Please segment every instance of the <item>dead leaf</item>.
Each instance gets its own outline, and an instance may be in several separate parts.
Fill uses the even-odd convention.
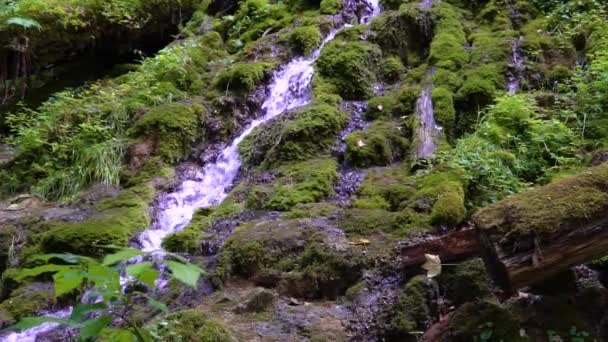
[[[366,145],[360,138],[357,143],[357,146],[361,148],[362,147],[366,146]]]
[[[427,270],[427,277],[431,278],[437,276],[441,274],[442,268],[440,257],[438,255],[426,254],[425,253],[425,257],[426,261],[422,266],[423,269]]]

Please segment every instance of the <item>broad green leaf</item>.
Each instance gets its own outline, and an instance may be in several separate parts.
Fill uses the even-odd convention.
[[[126,271],[128,276],[134,277],[149,287],[154,289],[155,282],[158,277],[158,271],[152,268],[152,262],[145,262],[141,263],[127,266]]]
[[[103,265],[110,266],[122,261],[125,261],[133,258],[133,257],[145,254],[140,250],[132,248],[125,248],[115,253],[106,256],[103,261]]]
[[[183,283],[192,287],[196,287],[199,278],[204,272],[201,268],[195,265],[191,264],[185,264],[169,260],[165,262],[171,271],[174,278]]]
[[[42,30],[42,26],[35,20],[30,18],[24,17],[11,17],[5,21],[6,26],[7,25],[14,25],[22,27],[27,29],[28,28],[35,28],[39,30],[40,31]]]
[[[118,271],[112,268],[102,265],[98,263],[93,263],[89,265],[87,276],[91,282],[92,280],[98,288],[105,288],[111,291],[119,291],[121,287],[120,284],[120,275]]]
[[[80,340],[86,340],[98,336],[100,332],[112,322],[112,317],[108,315],[104,315],[97,318],[88,320],[83,323],[80,329]]]
[[[75,326],[76,324],[70,320],[61,318],[53,317],[39,316],[41,317],[29,317],[23,318],[16,324],[9,328],[11,330],[27,330],[45,323],[55,323],[63,325],[71,326]]]
[[[17,279],[20,280],[24,279],[24,278],[37,276],[41,274],[46,273],[66,271],[73,270],[74,268],[73,266],[61,265],[48,264],[42,266],[26,269],[21,270],[17,276]]]
[[[84,279],[84,274],[79,271],[69,271],[65,272],[59,272],[53,275],[55,294],[56,298],[75,289],[79,287],[82,283]]]
[[[137,327],[134,327],[135,330],[138,337],[139,342],[153,342],[154,340],[153,338],[148,331]]]
[[[107,308],[107,305],[104,303],[96,303],[92,304],[79,304],[74,307],[71,315],[70,320],[75,321],[81,321],[85,316],[86,315],[92,312],[103,310]]]
[[[54,253],[56,254],[51,254],[37,255],[32,257],[32,260],[38,260],[47,262],[51,259],[56,258],[61,260],[67,263],[73,264],[77,264],[81,262],[82,261],[92,261],[94,260],[90,258],[72,254],[58,254]]]

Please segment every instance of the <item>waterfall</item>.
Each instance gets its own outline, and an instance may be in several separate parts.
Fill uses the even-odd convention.
[[[525,68],[524,63],[524,57],[521,53],[521,46],[524,39],[523,35],[512,40],[511,69],[512,69],[509,73],[507,88],[508,94],[514,94],[520,89],[520,85],[523,74]]]
[[[162,251],[162,240],[170,234],[181,230],[188,225],[197,209],[219,204],[226,198],[242,164],[238,151],[238,145],[258,126],[286,112],[309,104],[312,98],[311,83],[314,72],[313,64],[319,56],[323,47],[334,38],[341,29],[350,26],[344,23],[342,26],[331,31],[324,40],[319,48],[307,57],[297,57],[274,73],[272,80],[268,87],[266,99],[262,105],[262,115],[248,125],[240,135],[224,148],[215,162],[209,163],[197,171],[195,176],[183,181],[174,192],[162,194],[158,198],[155,218],[151,227],[140,234],[138,238],[142,250],[146,252]],[[39,334],[44,333],[56,328],[57,324],[49,323],[23,332],[10,334],[0,338],[0,342],[34,342]],[[363,0],[368,10],[359,19],[360,24],[368,24],[380,11],[379,0]],[[47,315],[61,317],[69,314],[71,308]]]
[[[324,40],[320,48],[307,58],[299,57],[293,60],[276,72],[268,90],[269,95],[262,106],[263,115],[249,124],[247,128],[229,145],[225,147],[215,162],[207,164],[203,169],[198,171],[196,179],[184,181],[175,192],[162,195],[159,199],[156,221],[151,228],[143,232],[139,238],[143,251],[148,252],[160,250],[162,241],[169,234],[182,230],[191,220],[194,212],[200,208],[219,204],[226,198],[228,189],[232,186],[242,163],[238,151],[238,145],[258,126],[285,112],[308,104],[311,99],[310,86],[314,70],[313,64],[318,57],[323,46],[334,38],[339,30],[333,30]]]
[[[417,160],[424,159],[428,159],[436,151],[437,147],[436,143],[441,137],[441,132],[442,128],[435,122],[433,105],[432,100],[432,96],[433,84],[428,79],[435,73],[433,68],[427,75],[427,80],[421,95],[417,100],[415,113],[417,125],[415,135],[418,142],[415,155]]]

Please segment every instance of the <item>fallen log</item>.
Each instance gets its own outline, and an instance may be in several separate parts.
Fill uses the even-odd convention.
[[[424,255],[429,254],[438,255],[442,261],[447,262],[461,261],[478,255],[480,253],[476,229],[468,228],[441,236],[431,237],[423,241],[413,244],[402,246],[400,252],[401,266],[405,267],[409,267],[421,264],[426,260]]]
[[[608,254],[608,162],[542,187],[535,188],[523,193],[509,197],[479,210],[472,218],[473,228],[469,228],[441,236],[432,237],[417,243],[403,246],[400,250],[401,261],[404,268],[422,264],[425,260],[424,254],[438,255],[443,262],[460,261],[476,256],[481,256],[490,275],[498,286],[508,293],[512,293],[521,288],[538,282],[580,264],[592,261]]]
[[[480,210],[471,218],[477,230],[481,253],[489,273],[494,280],[503,290],[510,292],[545,279],[579,264],[591,261],[608,254],[608,162],[542,187],[535,188],[524,193],[512,196]]]

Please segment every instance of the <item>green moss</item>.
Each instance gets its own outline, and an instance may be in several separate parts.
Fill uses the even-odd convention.
[[[386,199],[381,196],[377,195],[372,195],[374,196],[368,197],[360,198],[353,201],[353,207],[361,209],[373,209],[390,210],[390,203]]]
[[[399,300],[393,309],[394,314],[391,318],[387,326],[387,335],[393,337],[409,341],[412,337],[411,333],[415,331],[419,331],[423,329],[431,314],[431,309],[429,305],[429,299],[432,292],[432,284],[430,279],[422,276],[416,276],[409,281],[400,293]]]
[[[408,171],[404,165],[396,165],[391,167],[379,170],[368,172],[365,177],[357,193],[358,197],[356,204],[361,200],[367,200],[368,203],[388,204],[389,210],[394,211],[400,210],[401,203],[405,201],[415,193],[415,185],[412,181],[408,179]],[[383,202],[379,198],[384,200]]]
[[[473,301],[477,299],[481,299],[491,294],[491,281],[487,274],[482,260],[478,258],[461,263],[455,267],[447,267],[438,279],[438,282],[445,288],[446,296],[457,306],[469,301]]]
[[[86,220],[81,222],[65,223],[56,222],[51,224],[51,228],[47,232],[41,233],[41,250],[46,253],[63,252],[68,252],[76,254],[93,256],[105,254],[108,250],[100,246],[111,245],[126,246],[130,237],[148,227],[150,223],[148,212],[148,204],[154,198],[154,191],[149,185],[131,188],[122,192],[119,196],[101,201],[96,208],[101,211]]]
[[[385,80],[389,82],[396,82],[400,80],[402,76],[405,72],[405,68],[400,58],[396,56],[390,56],[385,59],[383,66],[383,75]]]
[[[310,54],[320,45],[322,40],[322,36],[320,31],[318,27],[314,26],[297,27],[290,33],[289,38],[292,47],[296,53],[306,56]]]
[[[456,186],[446,187],[439,194],[436,201],[433,206],[431,213],[431,222],[436,225],[443,225],[451,227],[456,226],[464,220],[465,216],[464,193],[461,185],[454,185]]]
[[[329,146],[335,143],[337,134],[345,127],[348,121],[348,115],[333,106],[325,104],[318,104],[301,109],[283,116],[255,130],[239,147],[240,152],[245,164],[267,167],[280,163],[292,161],[299,161],[318,156],[327,150]]]
[[[127,178],[125,183],[129,186],[134,186],[159,179],[170,180],[175,177],[175,172],[174,168],[165,163],[160,156],[156,156],[147,159],[139,170],[134,174],[127,172],[126,176]]]
[[[292,296],[307,298],[335,298],[340,295],[359,278],[361,259],[347,251],[338,251],[328,247],[323,241],[326,236],[315,227],[307,226],[309,221],[286,220],[253,222],[240,226],[227,241],[219,257],[218,274],[224,279],[232,276],[250,278],[260,284],[267,286],[278,286],[280,292]]]
[[[491,333],[492,338],[498,341],[526,341],[527,339],[520,336],[520,329],[518,319],[510,309],[502,305],[487,301],[465,303],[456,311],[449,324],[450,332],[454,338],[464,341],[471,341],[479,337],[484,333],[488,334]]]
[[[377,232],[389,232],[394,229],[397,215],[396,214],[385,210],[377,209],[349,209],[344,211],[338,221],[340,226],[348,235],[360,235],[365,236]]]
[[[320,6],[320,10],[322,14],[326,14],[329,15],[337,14],[342,7],[342,0],[321,0]]]
[[[518,195],[514,195],[480,210],[472,218],[480,229],[496,229],[501,232],[511,235],[528,234],[534,232],[540,233],[544,232],[549,233],[579,225],[583,222],[599,218],[608,210],[608,164],[603,164],[596,167],[590,168],[570,177],[564,178],[543,187],[538,187]]]
[[[220,91],[233,91],[239,94],[245,94],[255,89],[267,77],[268,72],[272,65],[268,63],[255,63],[236,63],[226,70],[217,75],[214,81],[214,87]]]
[[[445,69],[441,68],[437,68],[433,76],[432,77],[432,81],[434,85],[438,88],[443,88],[453,92],[457,91],[462,85],[463,81],[459,73],[455,72]]]
[[[368,101],[368,108],[366,112],[366,117],[368,120],[385,119],[390,119],[394,116],[398,115],[400,111],[401,107],[398,98],[395,94],[390,94],[390,95],[375,97]]]
[[[336,106],[342,103],[342,97],[338,94],[338,90],[336,86],[322,77],[316,72],[313,76],[313,97],[316,103],[322,104],[326,104]]]
[[[434,66],[454,71],[460,68],[468,62],[469,58],[467,50],[465,49],[466,39],[460,15],[454,7],[444,2],[442,2],[432,8],[433,13],[437,18],[437,22],[436,33],[431,44],[429,57],[430,61]]]
[[[179,232],[173,233],[169,235],[163,239],[162,244],[163,249],[169,252],[178,253],[186,253],[191,255],[200,253],[200,243],[201,234],[193,230],[184,230]]]
[[[34,316],[49,308],[56,303],[54,295],[50,289],[39,289],[41,284],[34,284],[20,287],[12,292],[11,297],[7,299],[0,304],[0,311],[4,311],[9,313],[16,320],[27,317]]]
[[[303,218],[309,218],[326,217],[334,213],[338,208],[334,205],[326,203],[301,203],[296,205],[288,212],[283,216],[288,219]]]
[[[382,53],[379,47],[366,41],[346,42],[338,40],[334,40],[323,49],[319,58],[316,64],[320,73],[326,81],[335,86],[339,95],[345,99],[363,99],[371,97],[373,93],[373,83],[377,80],[378,68],[380,64]]]
[[[333,186],[339,177],[337,171],[338,163],[331,159],[317,159],[282,167],[279,171],[283,176],[277,180],[274,190],[268,201],[267,208],[277,210],[289,210],[297,204],[310,203],[316,202],[324,198],[333,193]]]
[[[422,91],[422,87],[417,85],[416,86],[408,85],[404,85],[399,89],[399,93],[398,98],[401,105],[402,110],[404,115],[409,115],[414,113],[415,109],[416,102]]]
[[[345,160],[357,167],[365,167],[375,165],[387,165],[396,161],[404,156],[409,144],[407,140],[402,136],[399,128],[391,122],[385,121],[377,121],[372,124],[364,131],[356,131],[348,135],[345,139],[347,145],[347,149],[345,155]]]
[[[181,160],[189,155],[194,141],[198,138],[201,125],[203,108],[197,105],[193,106],[188,106],[176,103],[171,103],[153,108],[141,117],[134,125],[132,131],[134,135],[143,139],[149,138],[154,139],[153,148],[157,149],[160,156],[164,161],[169,163]]]
[[[217,320],[209,319],[207,315],[198,309],[192,309],[175,312],[159,320],[151,327],[154,331],[163,341],[172,342],[190,341],[221,342],[233,342],[237,341],[230,331],[221,323]]]
[[[415,66],[421,62],[426,56],[432,36],[432,19],[428,11],[421,11],[418,5],[413,3],[402,6],[398,11],[385,11],[381,14],[375,17],[369,26],[369,39],[380,46],[385,53],[399,57],[403,63],[411,67]]]
[[[454,107],[453,96],[452,92],[447,89],[443,87],[435,87],[432,92],[432,97],[435,120],[443,127],[446,132],[451,132],[454,126],[456,117],[456,112]]]

